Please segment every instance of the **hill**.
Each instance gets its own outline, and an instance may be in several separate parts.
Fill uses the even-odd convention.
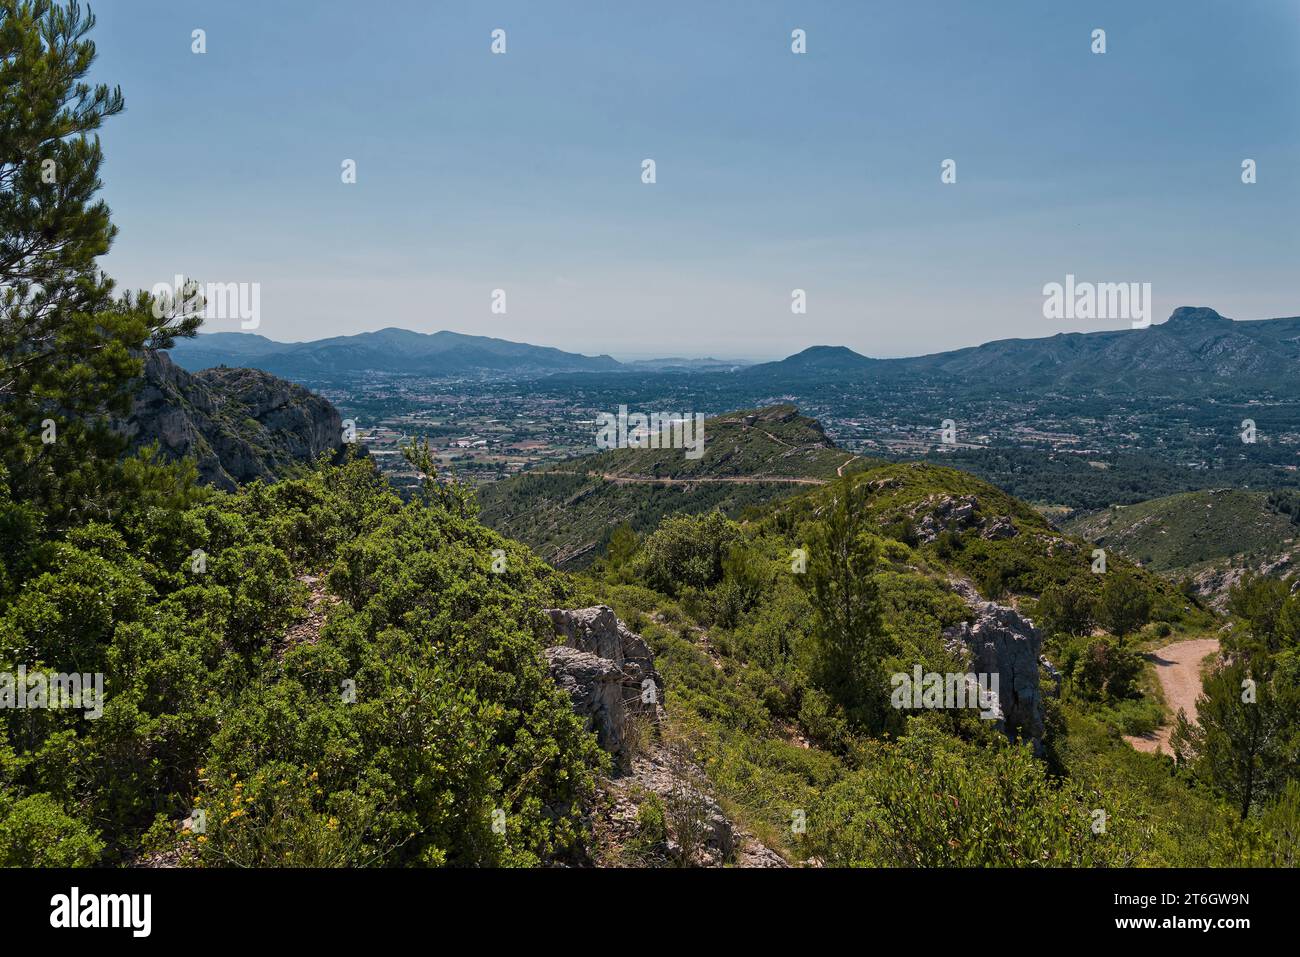
[[[480,494],[485,524],[533,546],[543,557],[559,567],[589,564],[617,526],[626,523],[639,533],[654,529],[665,515],[678,512],[696,513],[719,509],[732,517],[750,506],[781,498],[836,477],[845,467],[862,467],[858,457],[835,447],[815,420],[799,415],[793,406],[784,405],[732,413],[706,420],[703,457],[688,460],[680,449],[614,449],[547,466],[484,488]]]
[[[785,533],[820,514],[829,485],[843,474],[864,487],[863,509],[878,533],[919,550],[955,574],[969,579],[986,598],[1036,599],[1046,588],[1089,574],[1092,545],[1052,527],[1035,509],[969,473],[926,462],[890,463],[858,457],[834,447],[815,420],[801,415],[790,405],[730,413],[706,422],[705,456],[687,461],[679,450],[611,450],[531,472],[481,489],[482,519],[490,527],[526,543],[557,567],[580,568],[591,564],[606,547],[615,528],[625,524],[640,536],[652,532],[667,517],[716,511]],[[1139,575],[1152,601],[1169,619],[1181,619],[1186,602],[1169,583],[1143,572]]]
[[[1062,524],[1065,530],[1093,541],[1170,578],[1190,578],[1197,592],[1220,605],[1228,588],[1246,573],[1269,574],[1291,570],[1299,532],[1293,493],[1218,488],[1166,496],[1127,506],[1117,506],[1078,516]]]
[[[1297,531],[1291,517],[1270,506],[1270,492],[1222,488],[1199,491],[1163,497],[1133,505],[1113,507],[1071,519],[1062,526],[1068,531],[1117,550],[1154,571],[1171,571],[1243,553],[1277,552],[1282,545],[1293,541]]]
[[[811,347],[784,359],[752,366],[742,372],[742,377],[748,381],[767,380],[798,380],[813,376],[855,374],[865,374],[882,361],[863,356],[846,347],[820,345]]]
[[[281,343],[256,335],[241,333],[215,333],[178,341],[172,351],[173,360],[190,371],[221,365],[248,366],[290,378],[316,379],[375,372],[435,376],[455,376],[479,374],[542,375],[556,372],[615,371],[622,365],[608,356],[593,357],[489,337],[444,331],[428,334],[387,327],[377,331],[299,343]]]

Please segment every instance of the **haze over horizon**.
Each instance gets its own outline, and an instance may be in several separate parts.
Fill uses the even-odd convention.
[[[607,355],[620,362],[631,363],[639,361],[671,359],[736,361],[753,364],[781,360],[813,348],[842,347],[844,343],[808,342],[784,353],[767,355],[753,355],[737,353],[717,354],[699,353],[683,350],[675,353],[655,352],[618,351],[606,353],[568,349],[555,343],[542,341],[528,341],[528,345],[555,348],[588,356]],[[228,333],[259,336],[284,345],[304,344],[320,340],[314,338],[308,339],[283,340],[264,335],[259,331],[244,331],[213,328],[204,328],[199,334]],[[375,329],[367,329],[342,335],[355,335],[392,329],[420,332],[408,326],[388,323]],[[472,336],[488,335],[492,338],[504,339],[487,333],[471,332],[464,329],[440,328],[428,330],[425,334],[444,332]],[[905,355],[885,355],[865,353],[855,349],[861,355],[881,359],[914,358],[935,353],[916,353]],[[1292,316],[1270,316],[1257,319],[1242,319],[1238,317],[1223,317],[1235,321],[1253,322],[1296,317]],[[1109,330],[1093,329],[1084,332],[1126,331],[1122,328]],[[1170,318],[1166,316],[1154,321],[1153,325],[1161,325]],[[1011,339],[1046,337],[1003,337]],[[1047,334],[1056,335],[1064,330]],[[941,352],[956,350],[935,350]]]
[[[928,354],[999,339],[1127,327],[1127,322],[1044,319],[1042,286],[1071,274],[1092,282],[1151,282],[1153,322],[1184,304],[1205,304],[1237,319],[1295,315],[1294,264],[1300,260],[1300,6],[1267,1],[1146,7],[1108,1],[1077,10],[1019,0],[991,8],[955,3],[858,8],[836,4],[722,3],[703,9],[621,10],[592,5],[541,10],[515,1],[454,10],[395,0],[384,18],[363,17],[352,3],[285,1],[273,19],[250,7],[138,0],[133,18],[101,17],[95,75],[121,84],[128,110],[103,130],[105,192],[121,231],[104,267],[125,288],[149,288],[181,272],[207,282],[259,282],[263,334],[281,341],[317,339],[398,325],[429,333],[442,327],[589,354],[777,358],[814,344],[838,344],[877,358]],[[509,294],[506,315],[491,314],[488,298],[499,287]],[[791,315],[791,290],[807,290],[808,314]],[[807,54],[790,52],[793,28],[807,31]],[[493,29],[507,30],[507,53],[490,53]],[[1240,182],[1244,158],[1258,163],[1258,183]],[[657,183],[641,183],[642,159],[657,161]],[[1106,29],[1106,53],[1089,50],[1093,29]],[[357,183],[341,183],[343,160],[357,161]],[[940,183],[941,163],[956,160],[957,182]],[[208,52],[192,54],[188,37],[202,28]]]

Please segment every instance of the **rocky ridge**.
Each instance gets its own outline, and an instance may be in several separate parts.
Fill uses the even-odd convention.
[[[309,462],[328,451],[337,455],[343,450],[341,417],[331,403],[300,386],[258,370],[220,367],[191,373],[174,364],[166,353],[150,351],[145,354],[144,378],[134,399],[131,414],[118,428],[130,439],[132,450],[156,443],[166,458],[194,457],[202,482],[227,490],[256,479],[273,480],[284,475],[295,464]]]

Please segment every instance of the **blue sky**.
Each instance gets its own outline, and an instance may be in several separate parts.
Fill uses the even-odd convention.
[[[1000,338],[1127,327],[1126,321],[1045,320],[1042,287],[1069,274],[1097,282],[1151,282],[1157,322],[1179,304],[1208,305],[1242,320],[1300,313],[1300,4],[1289,0],[1102,2],[684,2],[440,2],[436,0],[124,0],[96,3],[97,79],[122,85],[128,110],[105,126],[105,193],[121,231],[104,267],[125,286],[150,287],[182,271],[203,281],[261,283],[261,334],[290,342],[393,326],[500,336],[589,353],[773,358],[819,343],[842,344],[876,357],[929,353]],[[793,288],[807,290],[808,315],[790,314]],[[807,30],[807,54],[790,52],[791,29]],[[1258,183],[1241,184],[1242,159],[1257,160]],[[492,29],[506,29],[507,54],[490,53]],[[506,315],[489,311],[492,289],[506,290]],[[655,159],[658,183],[641,183],[642,159]],[[191,31],[206,30],[207,54],[191,53]],[[957,183],[940,183],[940,163],[956,160]],[[1092,29],[1106,30],[1106,54],[1090,52]],[[357,161],[357,184],[341,183],[343,160]]]

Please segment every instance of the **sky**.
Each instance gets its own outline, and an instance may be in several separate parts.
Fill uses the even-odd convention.
[[[92,79],[121,86],[128,108],[103,128],[105,194],[121,232],[103,266],[125,288],[151,288],[181,273],[204,282],[259,284],[258,334],[295,342],[394,326],[427,332],[446,329],[622,358],[673,355],[766,359],[829,343],[879,357],[932,353],[1002,338],[1129,327],[1127,319],[1045,319],[1043,285],[1066,280],[1149,283],[1156,322],[1180,305],[1208,305],[1235,319],[1300,315],[1300,2],[1273,0],[771,2],[760,0],[449,2],[443,0],[92,0],[98,56]],[[214,319],[204,331],[239,331],[238,320]],[[792,53],[792,30],[805,30],[807,53]],[[806,314],[792,313],[792,290],[806,291]],[[1241,182],[1244,159],[1256,161],[1256,183]],[[643,159],[654,159],[656,183],[642,182]],[[343,183],[343,161],[356,161],[356,183]],[[505,30],[505,54],[491,52],[495,29]],[[941,182],[943,161],[955,161],[956,182]],[[193,30],[204,30],[206,53],[193,53]],[[495,289],[505,290],[505,314],[491,310]],[[1105,30],[1105,53],[1093,53],[1095,29]]]

